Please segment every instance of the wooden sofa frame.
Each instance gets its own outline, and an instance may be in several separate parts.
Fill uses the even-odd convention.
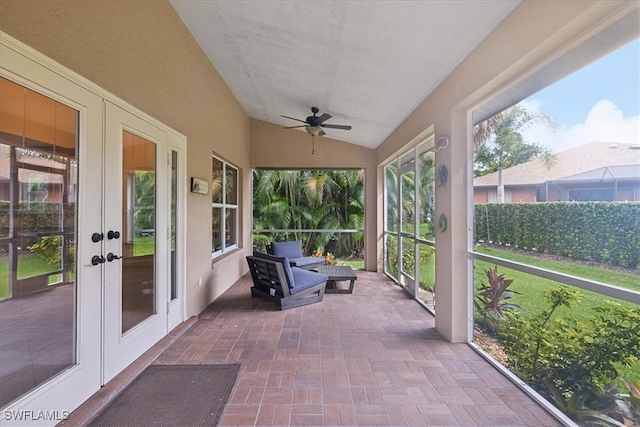
[[[318,302],[322,301],[326,287],[326,280],[293,294],[290,291],[289,282],[282,263],[266,259],[253,256],[246,257],[254,284],[251,290],[252,297],[257,296],[262,297],[275,302],[284,310]],[[304,273],[313,274],[319,274],[306,271]]]

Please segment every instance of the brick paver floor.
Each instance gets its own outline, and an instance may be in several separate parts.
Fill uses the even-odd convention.
[[[558,426],[559,422],[466,344],[450,344],[435,330],[433,317],[401,289],[381,274],[359,271],[353,294],[329,294],[319,303],[284,311],[278,311],[273,303],[250,296],[251,279],[246,275],[200,314],[180,336],[168,344],[150,364],[241,364],[238,378],[218,426]]]

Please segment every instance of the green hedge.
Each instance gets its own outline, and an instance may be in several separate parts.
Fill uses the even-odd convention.
[[[20,201],[14,212],[14,235],[22,235],[24,239],[18,244],[21,246],[28,246],[35,243],[39,240],[38,233],[54,232],[61,231],[63,226],[67,228],[73,227],[75,215],[75,204],[70,203],[65,206],[64,217],[62,219],[60,211],[62,204],[58,202],[32,202]],[[0,201],[0,236],[5,237],[9,235],[10,204],[6,201]]]
[[[640,203],[614,202],[549,202],[545,203],[523,203],[515,204],[507,203],[475,205],[475,242],[484,241],[573,258],[633,268],[637,267],[640,260]]]

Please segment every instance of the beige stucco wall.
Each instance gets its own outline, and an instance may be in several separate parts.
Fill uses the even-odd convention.
[[[471,179],[470,175],[471,149],[470,138],[471,122],[468,114],[474,106],[499,93],[539,70],[546,64],[582,42],[633,9],[637,14],[638,2],[608,0],[598,1],[547,1],[523,0],[416,109],[415,109],[377,149],[378,163],[405,149],[408,142],[430,125],[434,126],[436,135],[446,134],[451,137],[450,147],[436,153],[436,168],[445,164],[449,171],[449,182],[446,187],[438,187],[436,191],[436,217],[443,213],[448,217],[448,230],[438,234],[436,240],[436,287],[437,291],[436,328],[448,339],[455,342],[469,339],[471,332],[471,296],[470,286],[471,264],[468,259],[470,221]],[[381,213],[378,218],[378,230],[382,230]]]
[[[377,265],[376,254],[376,182],[377,178],[375,154],[375,150],[364,147],[335,140],[327,137],[315,137],[315,154],[312,154],[312,138],[303,130],[284,129],[280,126],[258,120],[251,119],[251,168],[288,168],[292,169],[329,168],[333,169],[348,168],[365,169],[365,270],[376,271]],[[329,133],[336,132],[345,132],[338,130],[328,130]]]
[[[242,169],[244,183],[250,183],[249,144],[249,118],[186,28],[171,5],[165,1],[117,1],[1,0],[0,5],[0,29],[186,136],[187,140],[187,175],[207,179],[211,176],[212,151]],[[243,250],[226,257],[212,268],[211,253],[211,206],[209,197],[188,193],[187,198],[187,316],[196,315],[247,271]],[[251,209],[243,209],[241,234],[244,248],[250,248]],[[243,206],[251,206],[251,197],[248,191],[242,191]],[[203,279],[203,286],[197,286],[199,276]]]

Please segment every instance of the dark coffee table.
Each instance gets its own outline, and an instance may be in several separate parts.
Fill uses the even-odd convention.
[[[327,275],[328,277],[325,293],[352,293],[355,280],[357,280],[357,276],[353,269],[349,266],[342,266],[320,265],[318,268],[318,273]],[[336,281],[350,281],[349,288],[338,288]]]

